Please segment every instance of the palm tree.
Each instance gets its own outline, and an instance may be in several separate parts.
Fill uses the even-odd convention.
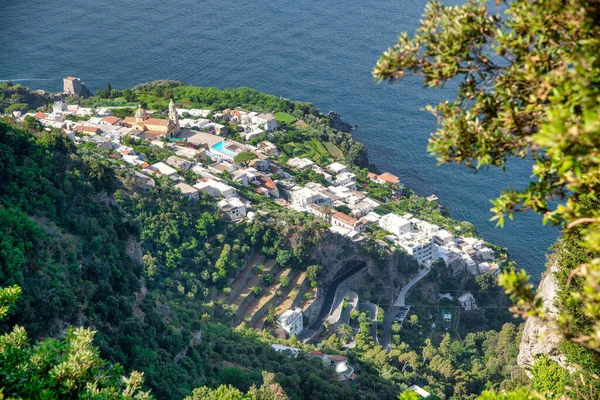
[[[352,328],[349,325],[341,323],[337,328],[337,331],[338,335],[342,337],[345,340],[349,337],[352,332]]]

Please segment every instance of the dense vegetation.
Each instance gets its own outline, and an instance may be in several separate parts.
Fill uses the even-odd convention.
[[[30,90],[30,89],[19,84],[14,84],[10,82],[2,82],[0,85],[0,113],[7,114],[17,111],[26,112],[30,110],[35,110],[40,107],[45,107],[49,102],[49,98],[46,96]]]
[[[517,303],[514,311],[526,317],[536,316],[551,327],[559,328],[565,340],[561,348],[576,373],[570,374],[555,362],[542,358],[534,368],[534,388],[549,398],[597,398],[600,391],[598,375],[600,344],[600,278],[600,222],[597,198],[600,188],[598,149],[600,126],[600,14],[597,0],[557,0],[497,2],[497,9],[484,0],[471,0],[463,5],[450,7],[433,0],[427,7],[419,28],[413,38],[403,32],[398,42],[381,57],[374,70],[376,79],[394,81],[408,74],[421,75],[428,87],[441,87],[451,80],[458,83],[457,97],[431,108],[441,125],[430,138],[429,150],[442,162],[459,162],[475,169],[489,165],[505,167],[511,157],[529,158],[533,160],[531,184],[523,190],[507,189],[494,203],[493,213],[500,225],[517,213],[532,210],[544,215],[544,221],[563,225],[566,234],[556,246],[551,264],[556,262],[559,270],[555,277],[559,285],[558,318],[548,315],[534,294],[525,271],[505,273],[500,280]]]
[[[230,311],[213,297],[213,291],[223,289],[229,277],[234,276],[247,255],[257,250],[277,259],[279,263],[301,269],[309,266],[310,247],[318,241],[326,227],[303,214],[281,212],[263,221],[258,220],[246,226],[227,223],[215,214],[214,201],[206,198],[193,202],[160,183],[150,196],[139,195],[130,190],[127,170],[118,182],[109,159],[90,155],[86,148],[76,149],[60,132],[24,132],[4,123],[0,123],[0,181],[1,221],[0,264],[3,283],[21,285],[23,293],[14,310],[0,326],[4,333],[17,323],[25,327],[33,341],[50,336],[60,336],[69,324],[97,329],[94,342],[105,360],[122,365],[126,371],[144,371],[146,384],[157,398],[184,398],[196,387],[231,384],[244,391],[262,383],[262,371],[272,371],[290,398],[354,398],[361,392],[357,387],[340,385],[329,370],[321,367],[320,362],[303,358],[291,359],[272,350],[269,344],[274,338],[259,336],[252,330],[232,331],[218,321],[229,321]],[[90,344],[91,334],[81,332],[86,346]],[[381,379],[374,375],[368,381],[376,382]],[[387,397],[397,391],[389,387]],[[0,386],[13,385],[2,380]]]

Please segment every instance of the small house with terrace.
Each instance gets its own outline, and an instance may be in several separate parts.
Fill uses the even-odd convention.
[[[337,212],[331,216],[331,223],[332,225],[352,230],[358,232],[364,232],[365,228],[364,224],[360,221],[341,212]]]
[[[198,189],[183,182],[180,182],[173,186],[175,189],[179,189],[183,194],[186,197],[190,199],[197,200],[199,199],[199,189]]]

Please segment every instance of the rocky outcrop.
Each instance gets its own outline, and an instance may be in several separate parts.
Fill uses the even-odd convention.
[[[344,132],[348,132],[348,133],[353,129],[352,125],[345,122],[341,119],[340,114],[334,111],[330,111],[326,116],[330,119],[331,123],[331,127],[337,130]]]
[[[362,242],[354,242],[338,234],[330,233],[323,238],[312,250],[312,261],[324,267],[321,283],[322,287],[326,287],[329,283],[359,262],[365,262],[367,267],[344,282],[344,287],[357,291],[360,295],[365,288],[369,288],[374,299],[384,302],[393,302],[400,289],[418,269],[418,264],[409,256],[399,252],[387,254],[382,261],[374,252],[368,252]]]
[[[518,362],[527,372],[535,362],[538,357],[543,356],[547,356],[564,367],[568,364],[566,358],[560,351],[559,346],[561,339],[560,335],[555,332],[549,324],[534,317],[529,317],[525,323],[519,350]],[[542,280],[539,287],[537,296],[542,299],[543,306],[551,320],[555,318],[558,311],[555,304],[558,288],[554,273],[558,270],[558,266],[555,262],[551,267],[547,274]]]

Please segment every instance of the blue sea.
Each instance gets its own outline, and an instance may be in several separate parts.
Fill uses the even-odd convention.
[[[409,78],[397,85],[375,84],[371,71],[380,54],[393,44],[401,31],[415,31],[425,5],[425,0],[304,0],[300,1],[232,0],[123,0],[112,2],[92,0],[25,0],[21,1],[3,1],[0,10],[0,80],[11,80],[31,87],[55,91],[61,90],[63,77],[70,74],[79,77],[93,90],[104,88],[109,81],[113,88],[130,87],[139,83],[164,78],[180,80],[190,84],[223,88],[246,86],[287,98],[312,102],[323,111],[337,110],[344,120],[356,126],[355,137],[367,145],[371,162],[399,176],[401,181],[422,195],[436,194],[455,219],[471,221],[487,240],[508,248],[513,259],[537,280],[545,267],[545,254],[560,232],[555,228],[542,226],[540,216],[533,214],[522,215],[500,230],[490,220],[490,199],[498,196],[502,187],[525,187],[531,175],[530,163],[521,160],[509,163],[507,172],[489,170],[476,173],[457,166],[439,166],[426,152],[428,135],[436,129],[436,120],[422,109],[452,96],[451,90],[424,89],[421,80]]]

